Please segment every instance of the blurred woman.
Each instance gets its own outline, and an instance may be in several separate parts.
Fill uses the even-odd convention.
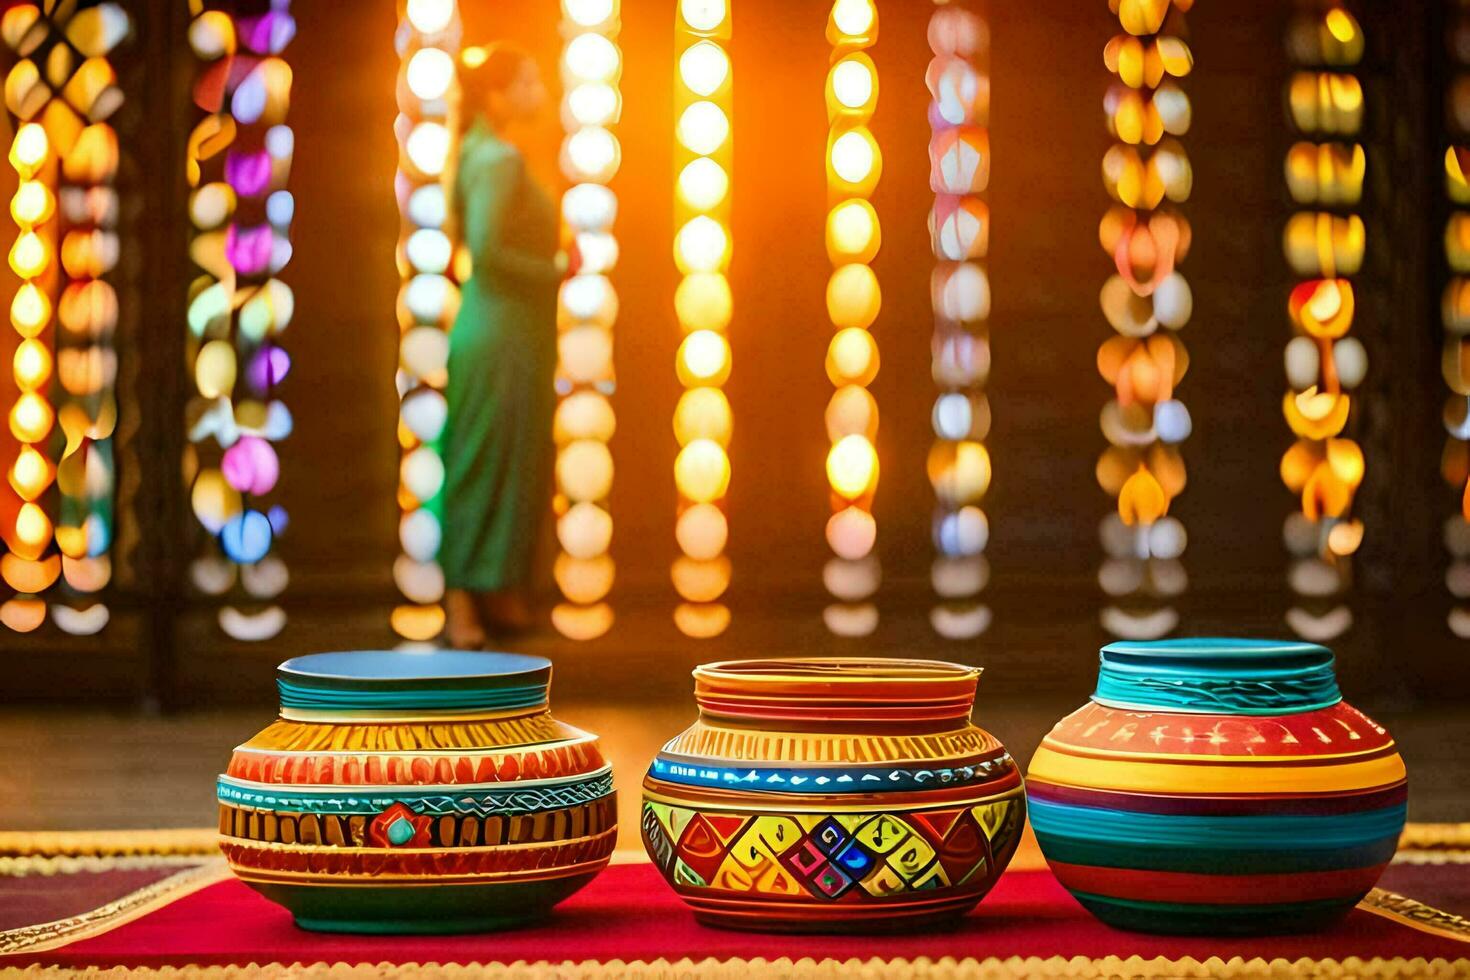
[[[552,463],[553,376],[556,358],[556,293],[566,263],[558,255],[558,213],[551,197],[531,176],[513,134],[540,114],[549,96],[534,60],[520,49],[497,44],[477,66],[461,65],[456,152],[446,174],[451,236],[468,248],[473,265],[450,336],[447,386],[448,418],[442,447],[446,470],[443,504],[444,530],[439,559],[445,575],[448,641],[458,648],[477,648],[486,644],[487,634],[519,631],[531,625],[526,589],[542,518],[548,507],[548,480]]]

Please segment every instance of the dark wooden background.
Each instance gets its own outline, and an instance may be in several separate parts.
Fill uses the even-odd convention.
[[[606,639],[579,646],[536,635],[520,645],[553,653],[585,689],[616,699],[660,678],[683,687],[686,665],[714,657],[863,649],[970,660],[993,668],[986,682],[1011,693],[1084,688],[1099,641],[1096,524],[1111,505],[1091,475],[1103,442],[1096,420],[1109,391],[1093,366],[1097,346],[1111,334],[1096,304],[1109,265],[1096,240],[1105,205],[1102,45],[1116,28],[1104,0],[992,4],[992,381],[994,486],[988,498],[996,626],[977,643],[947,644],[928,632],[930,406],[925,62],[928,2],[883,2],[876,58],[883,87],[874,128],[885,158],[875,201],[885,241],[875,264],[885,299],[879,322],[882,481],[876,505],[885,578],[882,627],[867,644],[831,640],[821,628],[826,376],[823,81],[827,65],[824,0],[736,0],[735,9],[734,373],[727,388],[736,416],[731,494],[734,626],[717,642],[683,641],[672,627],[672,409],[679,389],[672,368],[679,332],[672,313],[672,3],[624,0],[621,204],[614,499],[617,625]],[[139,418],[113,627],[85,642],[54,632],[0,637],[0,681],[14,698],[107,698],[167,705],[269,699],[269,667],[293,652],[388,644],[396,536],[395,268],[393,2],[295,3],[300,30],[287,55],[293,67],[295,258],[282,276],[296,290],[297,314],[284,340],[296,364],[282,392],[297,421],[283,452],[291,624],[277,641],[250,647],[227,640],[183,583],[193,525],[176,474],[183,422],[182,305],[188,275],[182,144],[191,122],[182,4],[148,0],[129,54],[129,186],[137,203],[128,368]],[[1182,268],[1195,293],[1195,316],[1182,335],[1193,361],[1180,393],[1196,423],[1185,451],[1190,480],[1176,511],[1190,531],[1182,630],[1283,634],[1287,597],[1280,523],[1292,504],[1276,473],[1290,434],[1279,412],[1289,279],[1279,246],[1285,214],[1282,28],[1290,5],[1276,0],[1205,0],[1189,16],[1194,124],[1184,141],[1194,167],[1193,248]],[[1338,644],[1347,684],[1396,702],[1469,693],[1463,646],[1446,632],[1440,523],[1456,499],[1439,481],[1438,293],[1441,286],[1442,21],[1437,3],[1377,0],[1358,7],[1369,37],[1370,256],[1358,324],[1372,357],[1362,423],[1369,468],[1359,505],[1369,527],[1358,570],[1357,627]],[[516,38],[555,76],[557,3],[521,1],[466,6],[466,43]],[[557,134],[554,111],[534,152],[552,181]]]

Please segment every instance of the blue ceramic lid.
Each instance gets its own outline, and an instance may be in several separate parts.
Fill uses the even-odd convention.
[[[322,653],[293,658],[277,666],[277,683],[282,708],[336,712],[431,711],[446,712],[503,711],[538,707],[547,703],[552,665],[546,658],[516,654],[444,650],[426,651],[365,651]]]
[[[1092,700],[1109,707],[1174,712],[1261,715],[1296,713],[1329,707],[1342,699],[1335,677],[1334,656],[1328,648],[1310,643],[1253,639],[1208,637],[1139,642],[1116,642],[1101,648],[1098,681]]]

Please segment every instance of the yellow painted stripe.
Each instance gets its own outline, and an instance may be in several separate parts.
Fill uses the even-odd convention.
[[[1187,762],[1251,764],[1283,762],[1310,762],[1356,758],[1396,748],[1396,743],[1390,740],[1370,748],[1354,752],[1302,755],[1218,755],[1191,753],[1157,753],[1146,750],[1134,752],[1101,749],[1062,742],[1048,735],[1041,744],[1053,751],[1089,758],[1126,760],[1140,758]]]
[[[1406,778],[1405,766],[1397,754],[1363,762],[1321,766],[1276,767],[1260,766],[1247,770],[1239,765],[1194,764],[1190,765],[1081,758],[1056,752],[1044,744],[1034,753],[1028,777],[1074,787],[1146,792],[1188,793],[1329,792],[1366,789],[1394,784]]]

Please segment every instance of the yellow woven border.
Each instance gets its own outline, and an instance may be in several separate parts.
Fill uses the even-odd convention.
[[[1381,888],[1373,888],[1357,906],[1362,909],[1426,933],[1463,942],[1470,942],[1470,920]]]
[[[213,856],[218,853],[218,831],[214,828],[186,828],[178,829],[109,831],[0,831],[0,857],[45,856],[199,855]],[[1407,855],[1412,863],[1420,852],[1435,851],[1455,856],[1470,851],[1470,823],[1409,823],[1402,834],[1396,863]]]
[[[563,980],[685,978],[697,977],[712,980],[822,980],[843,975],[879,980],[916,977],[974,980],[1011,980],[1036,977],[1079,978],[1233,978],[1279,976],[1406,978],[1458,978],[1470,971],[1470,959],[1375,958],[1371,959],[1209,959],[1016,957],[1012,958],[963,959],[827,960],[802,959],[660,960],[648,962],[519,962],[511,964],[380,964],[312,963],[105,969],[85,971],[89,978],[127,978],[198,977],[222,980],[287,976],[328,980],[367,978],[455,978],[490,977],[511,980]],[[80,972],[52,967],[0,968],[0,978],[46,978],[75,975]]]
[[[212,856],[218,853],[217,828],[185,828],[171,829],[100,831],[20,831],[0,832],[0,856],[95,856],[187,854]]]

